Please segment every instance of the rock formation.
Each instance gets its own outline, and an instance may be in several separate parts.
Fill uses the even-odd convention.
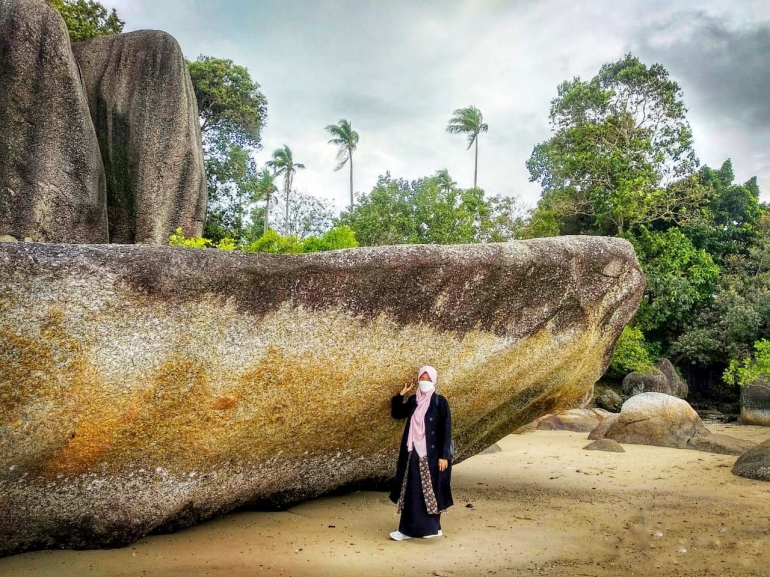
[[[736,462],[732,470],[733,474],[746,478],[764,481],[770,481],[770,439],[744,452]]]
[[[181,227],[187,236],[200,236],[205,221],[207,193],[196,99],[181,49],[173,37],[161,31],[140,31],[124,34],[98,37],[72,46],[83,76],[91,114],[102,153],[107,181],[107,199],[110,242],[129,244],[137,243],[166,244],[175,227]]]
[[[205,219],[207,195],[196,100],[181,50],[175,40],[163,32],[145,31],[102,37],[71,46],[66,27],[59,13],[41,0],[0,0],[0,234],[42,242],[73,243],[140,243],[165,244],[177,226],[188,236],[200,236]]]
[[[97,141],[75,59],[71,51],[67,29],[58,12],[40,0],[0,0],[0,234],[41,242],[103,243],[108,241],[105,192],[105,177]]]
[[[603,393],[596,398],[596,406],[598,407],[614,413],[619,412],[623,402],[622,397],[612,389],[606,389]]]
[[[671,362],[667,359],[661,359],[646,372],[631,372],[623,380],[622,391],[625,396],[629,397],[646,392],[653,392],[662,393],[685,399],[688,393],[688,386],[677,374]]]
[[[387,483],[393,473],[403,424],[388,417],[390,397],[422,362],[438,367],[441,392],[450,400],[459,461],[475,454],[535,417],[577,403],[606,369],[619,334],[638,307],[645,283],[630,243],[616,238],[576,236],[500,244],[465,246],[396,246],[291,256],[129,245],[84,246],[0,243],[0,483],[0,555],[37,548],[119,546],[152,532],[178,529],[244,505],[279,506],[345,487]]]
[[[577,432],[590,432],[603,420],[611,413],[602,409],[572,409],[554,414],[549,414],[539,418],[519,429],[515,433],[520,433],[538,430],[559,430]]]
[[[766,426],[770,426],[770,382],[763,379],[750,385],[742,387],[740,399],[741,407],[741,422],[744,424]]]
[[[594,450],[608,452],[624,453],[625,449],[617,442],[611,439],[600,439],[594,441],[582,448],[585,450]]]
[[[690,449],[722,454],[738,455],[755,445],[752,442],[720,434],[713,434],[707,429],[694,409],[685,401],[664,393],[649,392],[635,395],[624,403],[620,413],[611,415],[600,422],[588,435],[589,440],[611,439],[620,443],[641,444],[675,448]]]

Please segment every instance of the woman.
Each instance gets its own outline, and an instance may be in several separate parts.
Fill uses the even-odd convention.
[[[407,419],[401,443],[395,480],[390,496],[391,501],[397,504],[401,517],[398,531],[390,533],[391,538],[398,541],[415,537],[427,538],[441,536],[440,514],[453,504],[450,486],[451,470],[450,444],[451,440],[451,418],[447,399],[436,392],[437,370],[430,366],[423,366],[418,371],[417,393],[404,401],[404,396],[414,389],[415,383],[406,383],[398,394],[392,398],[391,414],[394,419]]]

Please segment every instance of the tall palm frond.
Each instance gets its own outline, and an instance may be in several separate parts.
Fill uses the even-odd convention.
[[[332,137],[328,142],[339,147],[337,155],[337,165],[334,170],[339,172],[349,161],[350,171],[350,204],[352,209],[354,200],[353,191],[353,151],[356,150],[359,139],[359,134],[353,130],[349,121],[345,119],[341,119],[337,124],[329,125],[325,127]]]
[[[483,116],[480,110],[474,106],[469,106],[465,108],[455,110],[446,129],[451,134],[466,134],[468,142],[467,150],[473,145],[476,144],[475,157],[474,180],[474,189],[477,185],[478,153],[478,137],[480,133],[488,131],[488,125],[483,122]]]

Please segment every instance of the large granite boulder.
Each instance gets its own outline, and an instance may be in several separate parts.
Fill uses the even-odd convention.
[[[110,242],[131,244],[136,243],[166,244],[169,236],[179,226],[187,236],[201,236],[205,222],[207,193],[196,98],[184,58],[178,43],[172,36],[160,31],[140,31],[124,34],[98,37],[72,46],[84,80],[90,110],[106,170],[108,215]]]
[[[663,393],[647,392],[633,396],[623,404],[620,414],[608,426],[601,437],[593,432],[589,439],[608,438],[623,443],[652,445],[665,447],[688,448],[691,438],[712,434],[702,422],[696,411],[685,401]]]
[[[104,171],[93,125],[66,27],[58,12],[40,0],[0,0],[0,234],[43,242],[101,243],[108,241]]]
[[[292,256],[135,245],[74,246],[0,242],[0,555],[47,547],[98,547],[123,545],[151,532],[174,530],[241,506],[281,506],[343,487],[383,485],[393,476],[403,423],[389,418],[389,399],[422,363],[437,366],[442,393],[450,400],[458,462],[481,451],[533,418],[576,404],[606,369],[622,328],[635,313],[644,289],[644,279],[630,243],[609,237],[570,236],[491,245],[383,247]]]
[[[611,414],[603,409],[571,409],[566,411],[540,417],[531,423],[514,432],[519,433],[537,430],[550,430],[580,432],[587,432],[591,431],[605,418]]]
[[[741,476],[746,478],[764,481],[770,481],[770,439],[744,452],[736,462],[732,470],[735,475]]]
[[[646,371],[628,373],[623,380],[622,385],[623,396],[629,397],[646,392],[653,392],[662,393],[685,399],[688,393],[688,386],[677,374],[672,363],[667,359],[662,359]]]
[[[740,402],[741,406],[741,423],[751,425],[770,426],[770,380],[762,379],[754,383],[741,388]]]

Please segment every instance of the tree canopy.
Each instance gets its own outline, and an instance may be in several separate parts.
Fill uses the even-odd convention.
[[[99,2],[91,0],[47,0],[48,4],[57,9],[62,16],[68,29],[71,42],[81,42],[98,36],[122,33],[125,23],[119,18],[115,9],[109,10]]]

